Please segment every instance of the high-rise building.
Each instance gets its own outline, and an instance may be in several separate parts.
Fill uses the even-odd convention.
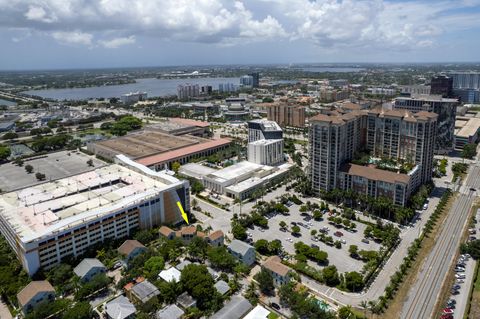
[[[200,94],[200,89],[198,84],[186,84],[182,85],[178,85],[177,88],[177,95],[178,99],[182,100],[186,100],[193,97],[198,97]]]
[[[294,127],[298,127],[302,128],[305,127],[305,107],[298,105],[290,105],[287,103],[276,103],[267,106],[267,116],[268,120],[274,121],[282,126]]]
[[[409,97],[398,97],[395,99],[394,108],[399,109],[408,110],[412,112],[417,112],[422,111],[433,112],[438,115],[437,127],[438,129],[437,133],[435,151],[438,153],[445,153],[453,149],[454,145],[454,134],[455,126],[456,110],[458,103],[458,99],[444,98],[439,95],[416,95]]]
[[[128,105],[133,104],[137,102],[146,100],[147,98],[147,93],[145,92],[132,92],[125,94],[121,95],[121,99],[123,104]]]
[[[455,72],[449,74],[453,79],[453,89],[470,89],[479,90],[480,88],[480,72]]]
[[[352,189],[357,192],[374,197],[383,196],[390,198],[395,204],[402,205],[406,204],[411,193],[422,183],[429,181],[432,175],[433,153],[435,139],[437,115],[430,112],[424,112],[412,113],[407,111],[379,109],[373,110],[352,111],[348,113],[336,115],[318,115],[310,119],[309,141],[310,147],[310,160],[309,173],[313,189],[318,193],[322,190],[329,191],[336,188],[345,189]],[[350,163],[356,152],[361,150],[368,151],[375,158],[390,158],[408,163],[412,166],[410,170],[402,172],[400,168],[395,172],[370,166],[361,166]]]
[[[249,75],[245,75],[241,77],[240,78],[240,86],[249,88],[253,88],[254,83],[254,79],[253,76]]]
[[[440,95],[445,98],[449,97],[453,97],[453,78],[445,75],[439,75],[432,77],[431,81],[430,90],[430,94],[435,95]]]
[[[252,77],[252,87],[254,88],[258,88],[259,86],[260,75],[259,72],[255,72],[248,74],[248,75]]]
[[[283,148],[283,132],[279,125],[276,122],[264,120],[254,120],[248,122],[249,140],[247,151],[248,151],[248,161],[258,164],[271,166],[279,164],[284,161]]]
[[[219,93],[225,93],[236,92],[237,90],[237,86],[236,86],[232,83],[221,83],[218,85],[218,89]]]
[[[213,89],[211,85],[204,85],[200,87],[200,93],[203,95],[210,95],[212,93]]]

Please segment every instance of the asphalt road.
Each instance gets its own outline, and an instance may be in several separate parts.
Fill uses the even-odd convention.
[[[430,318],[434,316],[433,312],[447,274],[454,260],[453,260],[459,246],[462,232],[468,224],[467,217],[477,193],[470,190],[470,187],[480,188],[480,168],[478,162],[475,166],[471,166],[465,182],[460,188],[459,193],[444,223],[441,227],[439,236],[437,241],[431,252],[427,257],[418,275],[415,285],[411,289],[402,311],[401,318]]]

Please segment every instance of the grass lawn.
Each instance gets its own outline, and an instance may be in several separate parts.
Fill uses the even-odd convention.
[[[275,319],[279,318],[279,315],[275,313],[271,312],[267,317],[269,319]]]

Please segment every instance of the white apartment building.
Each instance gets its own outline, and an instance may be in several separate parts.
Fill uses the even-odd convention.
[[[254,163],[262,165],[276,165],[284,161],[283,148],[283,139],[271,140],[265,140],[263,139],[248,143],[248,161]]]
[[[129,92],[131,93],[123,94],[121,97],[122,103],[127,105],[137,103],[135,102],[144,101],[147,99],[147,93],[145,92]]]
[[[0,230],[17,255],[28,274],[33,276],[40,268],[49,269],[68,255],[81,256],[89,246],[110,239],[127,237],[135,228],[148,229],[161,224],[175,224],[183,221],[177,202],[181,203],[186,213],[190,212],[189,185],[187,181],[181,181],[163,172],[155,172],[120,155],[115,159],[120,163],[95,169],[85,173],[52,181],[4,194],[0,196]]]

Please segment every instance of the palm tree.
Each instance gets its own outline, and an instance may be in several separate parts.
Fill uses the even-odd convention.
[[[360,302],[360,306],[364,311],[364,315],[366,318],[366,311],[368,307],[368,304],[366,300],[364,300]]]
[[[239,215],[243,214],[242,213],[241,210],[242,212],[242,200],[239,198],[235,198],[234,200],[234,204],[239,204],[240,210]]]

